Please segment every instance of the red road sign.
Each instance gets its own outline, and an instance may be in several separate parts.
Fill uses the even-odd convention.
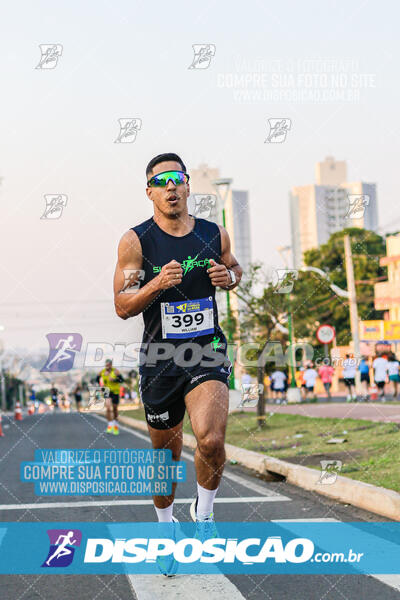
[[[334,339],[336,334],[335,329],[333,326],[326,324],[319,326],[316,333],[316,336],[318,340],[321,344],[327,344],[331,343]]]

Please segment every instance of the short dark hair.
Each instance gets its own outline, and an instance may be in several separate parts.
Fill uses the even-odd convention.
[[[183,162],[181,158],[175,153],[164,153],[158,155],[151,159],[146,168],[146,177],[147,181],[152,175],[153,167],[162,162],[170,161],[174,161],[180,163],[184,172],[186,172],[186,167]]]

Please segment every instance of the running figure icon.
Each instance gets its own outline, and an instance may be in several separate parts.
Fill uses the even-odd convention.
[[[71,334],[65,339],[60,339],[57,344],[55,348],[58,351],[53,357],[47,364],[45,368],[48,369],[56,362],[58,363],[64,360],[71,360],[71,355],[66,351],[76,352],[78,349],[75,344],[71,344],[74,338]]]
[[[65,546],[76,544],[77,540],[72,539],[74,534],[73,531],[69,531],[68,534],[59,536],[56,542],[57,548],[53,554],[48,559],[45,564],[49,566],[51,561],[55,558],[60,558],[63,556],[68,555],[72,553],[71,549],[70,549]],[[64,540],[61,543],[60,540]]]

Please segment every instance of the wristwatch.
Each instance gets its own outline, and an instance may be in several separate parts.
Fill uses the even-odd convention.
[[[236,278],[234,270],[228,269],[228,273],[229,273],[231,279],[231,283],[227,286],[229,288],[236,284]]]

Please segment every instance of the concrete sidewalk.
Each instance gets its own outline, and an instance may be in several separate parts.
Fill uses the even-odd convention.
[[[265,410],[266,414],[271,412],[278,413],[295,414],[310,417],[350,418],[380,422],[389,422],[400,423],[400,405],[396,404],[382,403],[376,402],[374,403],[310,403],[286,405],[266,404]],[[255,412],[256,409],[244,409],[250,412]]]

